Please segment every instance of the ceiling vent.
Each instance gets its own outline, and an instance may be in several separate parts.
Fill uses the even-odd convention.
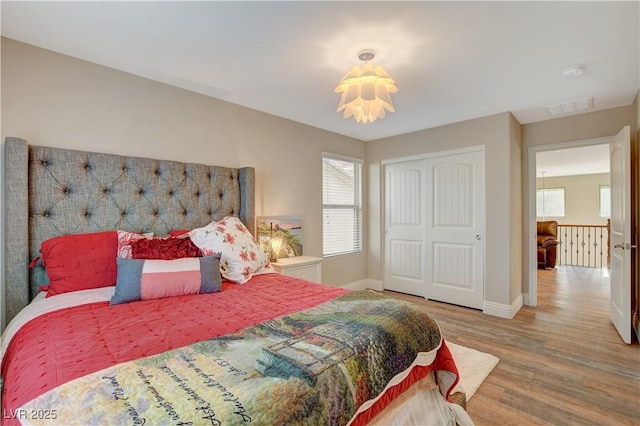
[[[551,105],[545,107],[547,111],[550,116],[556,116],[575,113],[584,111],[589,110],[593,108],[593,100],[592,96],[587,98],[581,99],[567,102],[559,104]]]

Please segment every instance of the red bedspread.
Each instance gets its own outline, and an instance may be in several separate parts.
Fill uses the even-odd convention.
[[[156,354],[255,325],[267,320],[314,306],[348,292],[344,289],[306,282],[277,274],[254,276],[248,283],[241,285],[225,282],[222,292],[142,301],[113,306],[109,306],[108,302],[88,304],[49,313],[28,322],[13,338],[2,361],[3,389],[3,407],[5,414],[20,407],[25,403],[60,384],[119,363]],[[3,415],[5,422],[10,419]]]

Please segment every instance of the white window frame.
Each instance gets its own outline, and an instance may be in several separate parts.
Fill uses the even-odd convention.
[[[322,152],[322,177],[323,225],[323,257],[330,257],[362,252],[363,248],[363,179],[364,161],[361,159],[326,152]],[[355,168],[354,175],[353,202],[335,204],[325,203],[325,192],[329,189],[324,170],[325,160],[334,160],[353,164]],[[331,246],[328,239],[345,232],[345,227],[340,227],[337,231],[332,234],[329,233],[331,229],[329,210],[349,210],[353,211],[353,231],[351,234],[347,233],[342,243],[343,248],[339,249]]]
[[[599,211],[598,213],[600,218],[610,218],[611,202],[611,198],[610,185],[608,184],[606,185],[599,185]],[[608,198],[605,205],[603,205],[603,189],[607,189],[609,193]],[[605,207],[609,214],[604,214],[603,216],[603,207]],[[607,213],[606,210],[604,213]]]

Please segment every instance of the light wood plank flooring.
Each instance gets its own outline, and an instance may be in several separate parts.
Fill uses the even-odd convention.
[[[538,307],[522,307],[512,321],[483,314],[479,311],[392,292],[384,291],[388,295],[410,300],[424,307],[439,323],[446,340],[492,354],[500,358],[500,362],[468,403],[467,410],[477,425],[640,425],[640,346],[623,344],[609,319],[609,287],[606,273],[599,269],[575,267],[560,267],[554,270],[538,270]]]

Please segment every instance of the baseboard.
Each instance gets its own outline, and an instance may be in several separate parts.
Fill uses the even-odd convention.
[[[501,304],[498,303],[485,301],[483,307],[483,313],[507,319],[512,319],[523,305],[523,294],[520,294],[511,305]],[[369,288],[380,291],[383,290],[383,283],[381,280],[367,279],[357,281],[342,286],[354,290],[361,290]]]
[[[483,313],[499,317],[508,319],[512,319],[523,305],[523,298],[521,293],[514,301],[511,305],[501,304],[492,302],[484,301]]]
[[[382,281],[378,280],[370,279],[365,279],[353,282],[343,286],[352,290],[361,290],[369,288],[380,291],[383,290],[383,285]]]

